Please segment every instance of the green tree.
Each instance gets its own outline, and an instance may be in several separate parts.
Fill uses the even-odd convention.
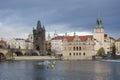
[[[97,53],[98,56],[103,56],[105,53],[105,51],[103,47],[99,49]]]

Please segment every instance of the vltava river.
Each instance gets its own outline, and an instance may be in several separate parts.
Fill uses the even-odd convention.
[[[38,65],[38,63],[41,61],[10,61],[6,62],[0,62],[0,80],[120,80],[120,62],[103,61],[58,61],[53,69],[49,66]]]

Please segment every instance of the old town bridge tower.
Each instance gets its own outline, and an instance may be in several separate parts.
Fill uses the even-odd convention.
[[[46,29],[45,31],[44,24],[42,27],[40,20],[39,22],[38,20],[36,29],[33,28],[33,35],[34,37],[33,42],[33,46],[34,50],[37,50],[41,56],[42,55],[45,54],[45,35]]]

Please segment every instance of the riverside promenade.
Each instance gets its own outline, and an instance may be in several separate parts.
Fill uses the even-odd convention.
[[[14,57],[14,60],[53,60],[57,59],[53,56],[18,56]]]

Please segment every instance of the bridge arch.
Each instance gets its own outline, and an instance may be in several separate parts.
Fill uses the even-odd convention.
[[[0,52],[0,60],[4,60],[6,58],[4,54]]]
[[[30,52],[26,52],[25,51],[24,56],[31,56],[31,53]]]
[[[15,51],[13,55],[18,56],[23,56],[23,53],[20,51],[16,51],[16,53]]]
[[[31,55],[32,56],[38,56],[40,55],[36,52],[32,52]]]

